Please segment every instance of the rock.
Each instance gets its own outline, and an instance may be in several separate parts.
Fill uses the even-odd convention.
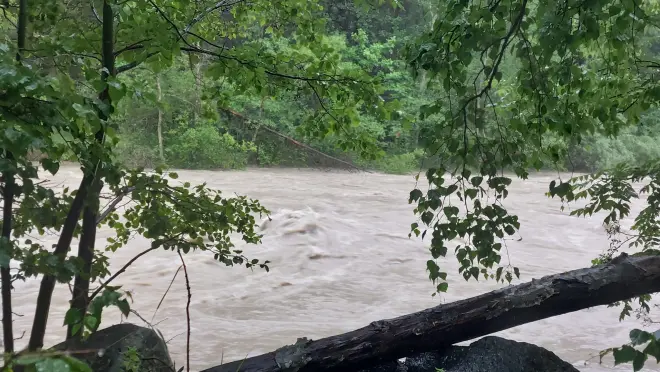
[[[437,352],[425,353],[406,358],[405,362],[394,362],[384,363],[360,372],[436,372],[436,368],[442,369],[446,372],[523,372],[527,371],[544,372],[579,372],[575,367],[559,358],[553,353],[543,348],[527,343],[511,341],[499,337],[489,336],[481,339],[468,346],[453,346],[445,350]]]
[[[119,372],[130,371],[151,372],[174,372],[175,370],[165,342],[156,331],[128,323],[123,323],[100,330],[94,333],[84,342],[78,342],[72,341],[59,344],[53,347],[54,349],[71,351],[80,350],[90,350],[90,352],[82,353],[76,353],[75,356],[89,364],[94,372]],[[129,366],[136,367],[132,370]]]

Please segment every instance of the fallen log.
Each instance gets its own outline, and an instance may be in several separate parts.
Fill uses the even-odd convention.
[[[380,363],[423,352],[438,350],[444,347],[538,320],[627,299],[640,295],[660,292],[660,256],[646,256],[632,257],[623,254],[607,264],[548,276],[523,284],[507,287],[474,297],[438,306],[392,319],[376,321],[360,329],[314,341],[303,338],[293,345],[289,345],[268,353],[208,369],[202,372],[258,372],[356,371]]]

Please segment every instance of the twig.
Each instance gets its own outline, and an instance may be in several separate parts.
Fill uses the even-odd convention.
[[[186,371],[190,372],[190,314],[191,292],[190,284],[186,265],[180,250],[177,250],[178,253],[182,262],[186,284],[187,294],[186,314],[187,326],[186,356]]]
[[[99,294],[101,290],[108,286],[109,283],[121,274],[126,271],[126,269],[138,259],[144,255],[154,250],[159,248],[161,246],[155,246],[157,247],[152,247],[140,253],[127,262],[121,269],[114,274],[106,281],[99,286],[91,295],[89,299],[90,303],[94,298],[95,296]]]
[[[99,16],[99,15],[94,5],[93,0],[90,0],[90,6],[93,14],[96,20],[101,24],[103,23]]]
[[[175,335],[166,341],[166,344],[170,344],[168,343],[170,342],[177,337],[185,333],[186,332],[182,332],[180,333]]]
[[[116,207],[121,201],[125,196],[137,188],[133,186],[134,187],[129,187],[125,189],[118,195],[117,195],[113,201],[109,203],[97,219],[97,224],[101,223],[104,219],[114,211]]]
[[[116,74],[122,73],[132,69],[138,66],[145,61],[150,58],[160,53],[161,52],[151,52],[143,59],[145,60],[137,60],[117,67],[116,70]]]
[[[167,289],[163,295],[153,314],[151,321],[153,322],[154,319],[156,314],[169,291],[173,283],[179,272],[183,266],[184,265],[180,265],[174,275]]]
[[[137,42],[128,45],[120,49],[115,52],[115,56],[117,56],[126,51],[141,49],[145,46],[141,44],[151,41],[151,39],[144,39]]]
[[[13,28],[17,28],[17,25],[9,18],[7,14],[6,9],[5,7],[2,7],[2,10],[4,18],[11,24]]]
[[[184,29],[184,33],[188,33],[192,28],[194,26],[209,14],[220,8],[225,7],[229,7],[243,1],[238,1],[231,3],[227,3],[227,0],[223,0],[218,2],[214,5],[208,8],[203,12],[194,17],[188,25]]]

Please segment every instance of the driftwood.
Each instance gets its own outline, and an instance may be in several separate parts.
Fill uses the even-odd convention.
[[[380,320],[360,329],[314,341],[303,338],[293,345],[286,346],[272,352],[211,368],[201,372],[255,372],[356,371],[375,364],[423,352],[437,350],[450,345],[538,320],[627,299],[640,295],[660,292],[660,256],[642,256],[636,257],[621,255],[608,264],[548,276],[522,284],[503,288],[482,295],[435,307],[389,320]]]

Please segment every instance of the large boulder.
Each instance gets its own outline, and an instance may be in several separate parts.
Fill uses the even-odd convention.
[[[545,349],[532,344],[508,340],[498,337],[491,336],[480,339],[468,346],[453,346],[441,351],[420,354],[406,358],[405,362],[389,362],[369,368],[361,372],[436,372],[438,368],[448,372],[524,372],[528,371],[541,372],[579,372],[574,366],[562,360],[553,353]]]
[[[81,353],[75,353],[76,357],[88,363],[94,372],[121,372],[133,370],[143,372],[171,372],[175,370],[165,342],[155,330],[128,323],[123,323],[100,330],[90,335],[88,339],[82,342],[72,340],[53,346],[55,350],[85,351]]]

